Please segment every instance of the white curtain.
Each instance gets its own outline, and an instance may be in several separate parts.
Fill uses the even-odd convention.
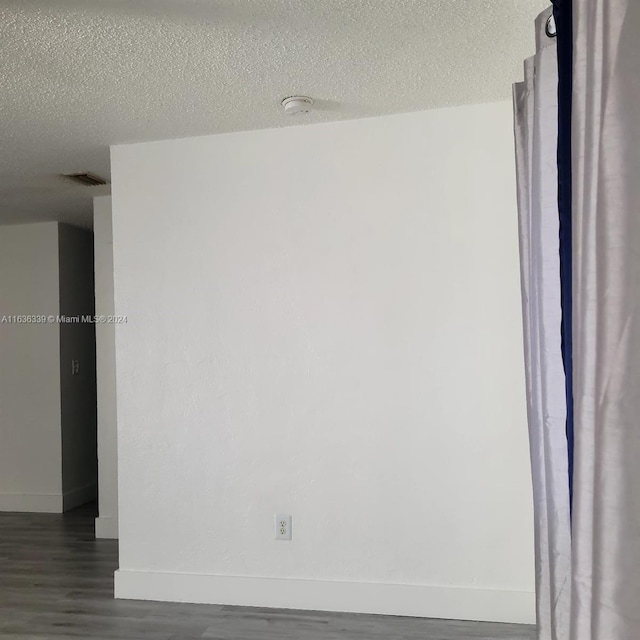
[[[527,394],[535,509],[538,637],[542,640],[640,640],[640,0],[573,0],[572,192],[573,360],[574,434],[573,512],[569,511],[565,386],[561,352],[561,321],[557,186],[557,63],[555,41],[544,32],[550,9],[536,21],[537,54],[525,63],[525,81],[514,88]]]
[[[640,0],[574,0],[573,95],[572,117],[573,127],[573,322],[575,441],[573,522],[573,585],[570,640],[640,640]]]
[[[565,381],[561,347],[561,318],[559,246],[559,220],[557,196],[557,88],[558,78],[556,44],[544,31],[551,12],[549,8],[536,21],[536,55],[525,62],[525,82],[514,85],[514,97],[522,290],[529,433],[533,480],[536,552],[536,582],[538,637],[542,640],[568,640],[569,627],[571,556],[568,457],[565,427],[566,415]]]

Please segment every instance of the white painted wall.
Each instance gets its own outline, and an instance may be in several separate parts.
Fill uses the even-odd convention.
[[[96,538],[118,538],[117,503],[117,431],[116,408],[115,343],[115,325],[111,323],[96,324],[98,447],[99,516],[95,523]],[[95,302],[96,316],[114,316],[113,251],[111,196],[94,197]]]
[[[58,258],[58,223],[0,226],[0,511],[31,511],[62,512],[62,475],[60,375],[60,342],[58,326],[54,324],[16,324],[2,321],[3,316],[26,315],[59,315]]]
[[[116,313],[128,315],[128,324],[116,327],[118,412],[120,570],[116,575],[117,597],[178,600],[527,622],[534,620],[532,514],[524,393],[511,106],[501,103],[354,121],[113,147],[112,152]],[[274,513],[293,514],[293,541],[274,541]]]
[[[60,366],[62,433],[62,468],[64,503],[65,511],[95,500],[97,496],[96,400],[96,354],[95,325],[90,322],[60,323]],[[89,231],[61,223],[58,228],[60,296],[60,312],[62,316],[73,317],[93,316],[95,312],[94,295],[94,265],[93,236]],[[74,359],[79,365],[77,372],[73,374],[72,363]]]

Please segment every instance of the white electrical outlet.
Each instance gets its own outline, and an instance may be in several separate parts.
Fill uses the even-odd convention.
[[[291,540],[292,536],[292,519],[291,515],[285,514],[275,514],[275,540]]]

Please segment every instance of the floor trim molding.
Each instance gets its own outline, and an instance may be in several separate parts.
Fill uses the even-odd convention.
[[[98,539],[118,539],[119,535],[118,526],[118,522],[116,518],[107,516],[100,516],[95,519],[95,537]]]
[[[376,614],[530,624],[535,622],[535,592],[455,587],[443,587],[429,586],[271,578],[264,578],[121,570],[115,571],[115,598],[126,599],[183,602]]]
[[[47,513],[62,513],[63,507],[63,496],[60,494],[34,494],[12,493],[0,493],[0,512],[24,512]]]

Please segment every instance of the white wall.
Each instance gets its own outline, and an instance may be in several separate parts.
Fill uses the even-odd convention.
[[[33,511],[62,512],[60,376],[60,340],[58,326],[54,324],[16,324],[2,321],[3,316],[26,315],[59,315],[58,258],[58,226],[56,222],[0,227],[0,511]]]
[[[93,315],[93,240],[90,232],[54,222],[0,227],[0,511],[26,511],[63,512],[96,498],[95,349],[94,328],[91,323],[58,323],[58,316]],[[4,316],[36,316],[37,322],[13,324]],[[78,375],[72,375],[71,360],[78,360],[81,366]]]
[[[64,511],[95,500],[97,495],[96,404],[96,354],[95,325],[90,322],[60,323],[60,366],[62,433],[62,468],[64,503]],[[58,226],[60,294],[60,312],[62,316],[72,317],[93,316],[95,312],[94,297],[94,272],[93,237],[91,232],[64,224]],[[72,360],[79,364],[77,372],[72,371]]]
[[[178,600],[495,620],[534,620],[532,514],[524,393],[511,106],[501,103],[354,121],[113,147],[112,152],[116,313],[128,315],[128,324],[116,327],[120,520],[120,570],[116,575],[117,597]],[[276,511],[293,514],[293,541],[274,541],[273,518]]]
[[[117,442],[115,354],[115,325],[111,323],[96,324],[97,400],[98,430],[98,472],[99,494],[99,515],[95,524],[96,538],[118,538],[117,503]],[[113,266],[113,244],[110,195],[94,198],[95,300],[96,316],[114,316]]]

